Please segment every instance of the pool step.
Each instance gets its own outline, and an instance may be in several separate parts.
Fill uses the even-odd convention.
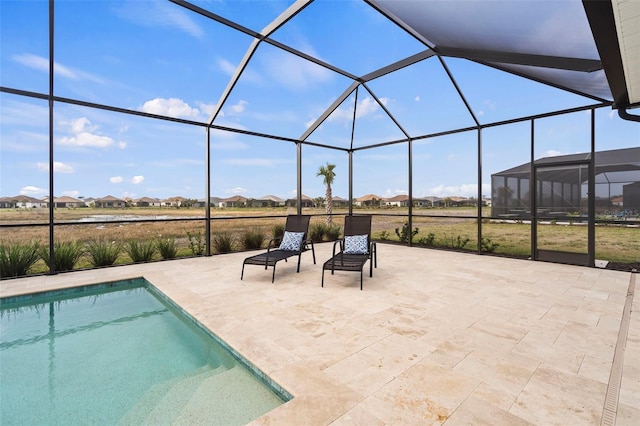
[[[119,421],[118,425],[148,425],[171,424],[174,418],[179,415],[185,405],[202,383],[210,377],[223,373],[228,369],[224,366],[219,366],[215,368],[206,365],[185,376],[171,379],[150,388]]]
[[[256,377],[247,370],[241,367],[236,367],[226,371],[221,374],[208,377],[200,385],[197,390],[193,393],[181,412],[173,421],[174,424],[209,424],[242,425],[246,424],[283,403],[265,386],[256,381]]]

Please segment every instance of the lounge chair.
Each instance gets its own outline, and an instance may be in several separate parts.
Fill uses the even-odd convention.
[[[310,249],[312,251],[314,264],[316,263],[315,252],[313,242],[307,238],[310,219],[310,215],[289,215],[286,220],[284,236],[280,238],[274,238],[270,240],[266,252],[248,257],[244,260],[241,275],[241,281],[243,277],[245,265],[255,265],[264,266],[265,270],[270,266],[273,266],[272,284],[275,278],[275,270],[277,262],[285,259],[285,263],[289,257],[298,256],[297,272],[299,272],[302,253]]]
[[[344,238],[334,242],[332,257],[323,264],[322,277],[322,287],[324,287],[324,271],[330,269],[332,276],[336,270],[341,271],[351,271],[360,272],[360,288],[363,289],[363,270],[367,261],[370,261],[370,277],[372,277],[373,271],[373,267],[377,267],[377,262],[376,243],[371,241],[371,215],[359,215],[355,216],[345,216]],[[335,252],[339,245],[339,253]]]

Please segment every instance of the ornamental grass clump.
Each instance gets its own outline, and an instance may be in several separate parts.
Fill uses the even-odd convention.
[[[73,270],[75,266],[83,255],[85,254],[85,247],[81,242],[77,241],[72,242],[66,241],[55,241],[53,248],[53,265],[51,265],[51,259],[48,247],[40,247],[39,252],[40,257],[50,269],[57,272]]]
[[[164,238],[160,236],[156,240],[156,247],[162,259],[174,259],[177,255],[177,249],[176,240],[173,238],[168,238],[170,237]]]
[[[229,232],[223,231],[221,232],[217,232],[212,235],[212,244],[216,251],[216,252],[221,254],[226,253],[231,253],[234,240],[234,235]]]
[[[35,240],[28,243],[17,243],[13,244],[9,243],[0,243],[0,278],[15,277],[23,276],[27,275],[30,269],[39,259],[39,251],[40,245],[39,241]]]
[[[110,242],[103,239],[91,241],[87,244],[86,250],[91,264],[96,267],[110,266],[116,263],[122,249],[122,245],[120,242],[112,241]]]
[[[127,253],[134,263],[151,261],[156,252],[156,248],[155,244],[153,240],[129,240],[127,244],[124,248],[125,252]]]
[[[314,223],[311,227],[309,234],[310,238],[313,242],[322,242],[327,231],[329,227],[326,224],[322,223]]]
[[[187,234],[189,242],[189,247],[191,251],[194,256],[201,255],[204,253],[206,246],[202,233],[199,232],[193,233],[187,230]]]
[[[273,238],[276,239],[281,239],[284,235],[285,229],[285,225],[283,224],[278,223],[273,226],[272,230]]]
[[[338,225],[328,225],[325,231],[325,235],[329,241],[334,241],[340,238],[341,232],[341,227]]]
[[[261,228],[256,227],[244,231],[242,239],[243,246],[245,250],[253,250],[261,248],[263,243],[265,239],[265,234]]]

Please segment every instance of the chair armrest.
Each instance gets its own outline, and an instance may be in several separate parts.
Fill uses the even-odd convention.
[[[332,255],[335,256],[336,254],[336,248],[337,244],[340,244],[340,251],[343,251],[343,245],[344,241],[343,239],[339,239],[334,242]]]
[[[269,251],[273,248],[277,248],[278,247],[281,240],[281,239],[279,236],[278,238],[274,238],[270,239],[267,247],[267,251]]]

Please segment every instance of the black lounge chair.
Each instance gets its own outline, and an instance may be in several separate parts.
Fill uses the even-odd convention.
[[[334,242],[332,257],[324,263],[322,274],[322,288],[324,285],[324,271],[330,269],[332,276],[336,270],[341,271],[351,271],[360,272],[360,288],[363,289],[363,270],[367,261],[370,261],[370,277],[372,277],[373,271],[373,267],[377,267],[377,262],[376,243],[371,241],[371,215],[345,216],[344,238]],[[336,254],[336,249],[339,243],[340,251]]]
[[[310,219],[310,215],[289,215],[286,220],[285,229],[285,234],[280,238],[274,238],[270,240],[266,252],[248,257],[244,260],[241,275],[241,281],[243,277],[245,265],[255,265],[264,266],[265,270],[270,266],[273,266],[272,284],[275,278],[275,270],[277,262],[285,259],[285,263],[289,257],[298,256],[297,272],[299,272],[302,253],[310,249],[312,251],[314,264],[316,263],[315,252],[313,242],[307,238]]]

